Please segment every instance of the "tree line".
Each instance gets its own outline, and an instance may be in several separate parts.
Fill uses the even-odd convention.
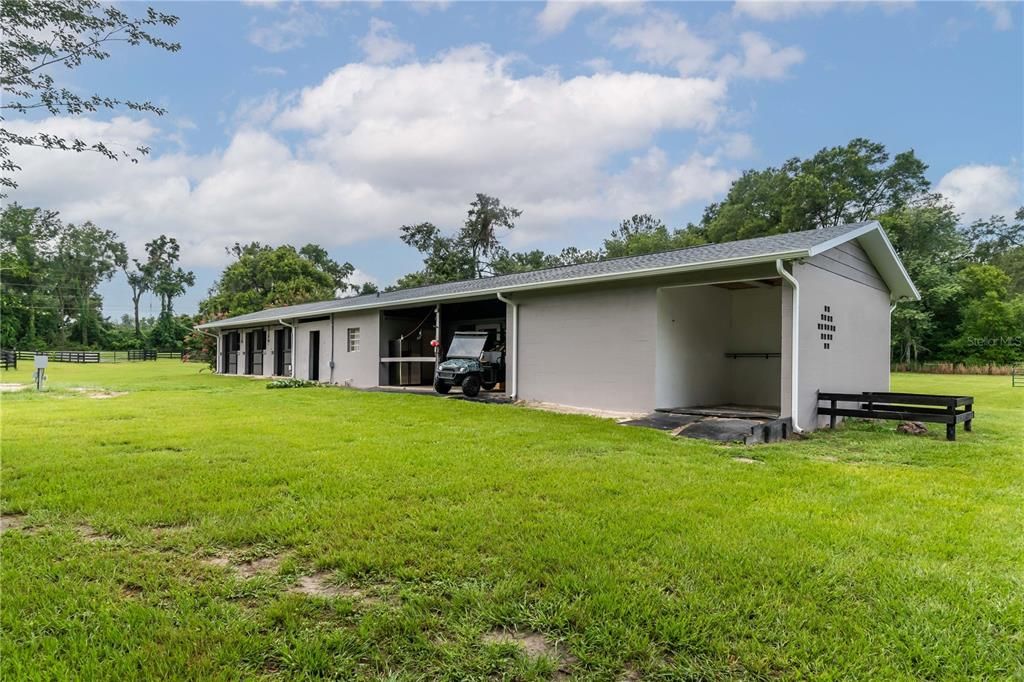
[[[398,227],[398,239],[422,254],[422,267],[397,279],[391,290],[582,263],[868,220],[880,221],[922,295],[922,301],[900,303],[892,315],[893,360],[908,363],[935,361],[974,364],[1007,364],[1024,361],[1024,210],[963,225],[952,204],[932,190],[925,176],[927,167],[911,150],[891,156],[881,144],[858,138],[842,146],[823,149],[809,159],[792,158],[780,166],[743,172],[722,200],[707,206],[698,222],[672,229],[652,214],[637,214],[623,220],[595,250],[571,245],[556,253],[509,250],[502,242],[523,214],[486,193],[474,196],[462,225],[446,231],[428,221]],[[78,225],[62,222],[56,212],[10,204],[0,216],[0,342],[5,347],[186,348],[205,356],[212,352],[212,338],[190,331],[194,324],[268,308],[376,292],[374,284],[352,285],[353,264],[333,259],[321,245],[234,244],[225,250],[232,259],[203,299],[195,317],[174,314],[174,301],[196,282],[194,274],[179,267],[180,247],[175,238],[162,235],[146,244],[144,253],[133,259],[115,233],[87,222]],[[133,315],[114,321],[102,317],[98,286],[121,273],[129,289]],[[139,317],[139,303],[146,292],[158,297],[161,312],[153,318]]]
[[[162,235],[146,244],[143,258],[130,258],[126,246],[114,232],[87,222],[76,224],[62,221],[56,211],[22,207],[13,202],[0,213],[0,344],[5,348],[42,349],[99,348],[103,349],[154,348],[179,351],[194,322],[191,316],[174,314],[174,301],[196,282],[194,274],[179,267],[180,248],[176,239]],[[123,274],[131,291],[134,315],[116,323],[102,316],[102,300],[97,288],[119,273]],[[138,303],[145,293],[154,293],[160,300],[160,315],[143,325]]]

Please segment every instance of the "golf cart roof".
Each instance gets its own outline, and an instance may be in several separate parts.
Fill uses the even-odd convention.
[[[479,359],[483,351],[488,338],[488,332],[484,331],[462,332],[457,331],[450,345],[447,358],[460,358]]]

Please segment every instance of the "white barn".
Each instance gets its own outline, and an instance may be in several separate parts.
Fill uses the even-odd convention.
[[[510,398],[611,412],[636,413],[677,406],[749,405],[794,421],[794,428],[808,430],[818,427],[817,391],[854,392],[889,390],[891,309],[899,302],[921,298],[878,222],[868,222],[584,264],[278,308],[207,323],[198,328],[217,336],[218,373],[294,377],[363,388],[387,386],[429,386],[455,330],[491,330],[506,346],[507,380],[503,388]],[[430,346],[433,339],[441,341],[438,353]]]

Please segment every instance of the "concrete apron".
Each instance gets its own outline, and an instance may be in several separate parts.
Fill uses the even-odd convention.
[[[669,432],[675,437],[682,437],[724,442],[740,442],[748,445],[775,442],[788,436],[790,428],[788,419],[754,418],[746,419],[693,414],[676,414],[657,411],[640,418],[622,421],[620,425],[652,428]]]

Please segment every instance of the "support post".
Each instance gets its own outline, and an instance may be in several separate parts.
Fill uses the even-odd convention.
[[[972,432],[972,419],[967,419],[964,423],[965,432]],[[968,413],[973,411],[973,403],[969,403],[965,405],[965,409]]]
[[[837,419],[835,413],[837,406],[837,400],[833,399],[830,402],[830,408],[831,410],[829,422],[830,429],[835,429]]]

